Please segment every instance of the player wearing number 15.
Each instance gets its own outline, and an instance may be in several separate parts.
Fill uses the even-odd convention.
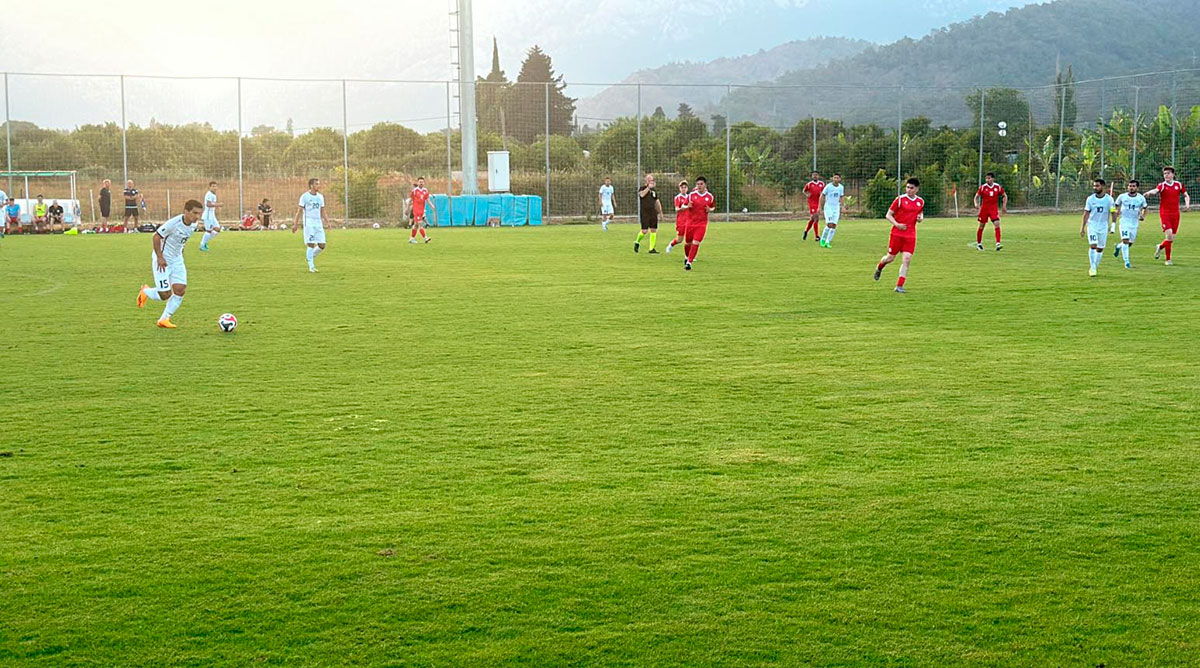
[[[1089,245],[1089,276],[1096,276],[1107,240],[1111,213],[1115,206],[1112,196],[1105,192],[1106,182],[1102,179],[1095,179],[1093,183],[1094,193],[1087,199],[1083,217],[1080,235],[1086,239]]]
[[[917,196],[920,186],[919,179],[911,178],[907,180],[905,193],[894,200],[885,217],[892,224],[887,252],[881,259],[874,274],[874,280],[879,281],[884,268],[895,260],[897,255],[901,256],[901,265],[895,292],[904,293],[907,274],[915,249],[917,224],[923,220],[924,200]]]
[[[306,257],[310,273],[318,273],[315,264],[315,258],[326,249],[326,239],[324,226],[327,220],[323,194],[320,193],[321,185],[320,178],[310,178],[308,182],[309,188],[299,199],[298,208],[291,228],[294,234],[303,217],[304,238],[306,249]]]
[[[143,308],[147,300],[167,302],[157,323],[158,327],[168,329],[177,328],[170,319],[181,304],[186,291],[187,273],[183,256],[184,245],[196,230],[196,224],[201,218],[204,207],[200,201],[194,199],[186,201],[184,213],[169,220],[158,228],[153,235],[152,271],[155,283],[153,287],[142,285],[137,297],[137,307]]]

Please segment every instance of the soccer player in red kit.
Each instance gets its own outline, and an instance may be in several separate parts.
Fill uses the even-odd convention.
[[[671,241],[666,249],[666,253],[670,253],[673,246],[683,242],[685,238],[688,224],[690,220],[689,185],[686,180],[682,180],[678,185],[679,192],[674,199],[674,206],[676,213],[676,228],[677,236]]]
[[[814,240],[820,243],[819,208],[821,195],[826,185],[820,178],[819,172],[814,170],[812,173],[811,180],[804,186],[803,191],[807,196],[808,205],[810,217],[802,238],[806,240],[810,228],[814,233]]]
[[[410,194],[413,220],[410,236],[410,243],[417,243],[416,236],[419,232],[426,244],[431,241],[426,232],[426,205],[430,197],[430,193],[425,187],[425,178],[420,176]]]
[[[685,236],[686,246],[685,270],[690,271],[700,245],[706,234],[709,213],[715,210],[715,199],[713,195],[707,188],[706,177],[700,176],[695,179],[696,189],[689,194],[689,205],[691,213]]]
[[[1000,220],[1001,212],[1007,213],[1008,196],[1003,187],[995,181],[995,174],[990,172],[985,175],[985,183],[980,186],[974,198],[974,203],[978,210],[978,224],[976,249],[983,251],[982,239],[984,231],[988,222],[992,223],[995,231],[996,251],[1002,250]]]
[[[1156,247],[1154,256],[1156,260],[1165,252],[1165,265],[1172,265],[1172,251],[1174,238],[1178,232],[1180,220],[1180,198],[1183,197],[1185,209],[1190,210],[1190,197],[1183,183],[1175,180],[1175,168],[1171,166],[1163,167],[1163,181],[1156,188],[1144,193],[1148,197],[1156,194],[1160,197],[1159,213],[1164,236],[1164,241]]]
[[[917,223],[923,220],[924,200],[917,196],[920,185],[919,180],[915,178],[907,179],[905,194],[896,198],[889,208],[886,218],[892,225],[887,252],[881,259],[874,274],[874,280],[878,281],[884,268],[896,259],[897,254],[901,256],[901,266],[895,292],[902,293],[906,292],[904,287],[908,271],[915,248]]]

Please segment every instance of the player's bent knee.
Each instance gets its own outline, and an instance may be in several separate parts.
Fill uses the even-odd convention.
[[[186,285],[182,284],[173,284],[171,287],[171,292],[176,295],[181,297],[185,295],[186,291]]]

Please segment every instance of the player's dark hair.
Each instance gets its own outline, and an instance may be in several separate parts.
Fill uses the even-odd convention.
[[[424,176],[420,176],[419,178],[418,176],[418,181],[423,180],[425,180],[425,178]]]
[[[187,200],[184,206],[185,211],[202,210],[204,205],[199,201],[195,199],[191,199]]]
[[[1176,170],[1174,166],[1164,166],[1162,171],[1169,171],[1176,174]]]
[[[210,181],[208,185],[211,187],[212,186],[217,185],[217,182],[215,181]]]
[[[1106,181],[1102,178],[1097,178],[1092,182],[1095,184],[1106,185]]]
[[[907,179],[906,185],[912,185],[915,187],[920,187],[920,182],[918,178],[914,177]]]
[[[706,177],[702,176],[697,176],[694,183],[699,184],[700,182],[704,182],[706,186],[707,185],[707,181]]]
[[[308,180],[308,187],[311,188],[319,181],[319,178],[313,177]]]
[[[988,177],[995,178],[995,173],[993,172],[989,172],[985,174],[985,177]]]
[[[836,172],[832,174],[831,177],[840,177],[841,175],[840,173]]]
[[[686,187],[689,185],[687,180],[685,179],[680,181],[677,185]]]
[[[1128,185],[1140,186],[1140,182],[1136,179],[1131,179],[1128,183],[1130,184]]]

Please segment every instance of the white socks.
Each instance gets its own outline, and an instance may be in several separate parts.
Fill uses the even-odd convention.
[[[315,267],[314,263],[314,259],[316,254],[316,248],[312,247],[306,247],[306,258],[310,269]]]
[[[1093,249],[1089,248],[1089,264],[1092,269],[1097,269],[1103,256],[1103,250]]]
[[[214,233],[206,231],[203,235],[201,241],[201,246],[207,246],[208,242],[215,236]]]
[[[167,301],[160,319],[168,319],[173,315],[182,303],[183,297],[178,295],[172,294]]]
[[[836,233],[836,228],[827,226],[822,236],[822,240],[827,244],[831,243],[833,238]]]
[[[155,289],[151,287],[147,287],[143,289],[143,293],[151,300],[156,301],[163,301],[159,295],[159,292]]]
[[[1123,260],[1125,264],[1130,264],[1130,244],[1121,243],[1121,252]]]

